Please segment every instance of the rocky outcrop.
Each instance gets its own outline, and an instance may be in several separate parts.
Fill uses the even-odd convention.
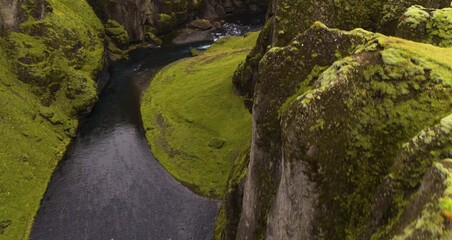
[[[152,39],[157,35],[168,33],[174,29],[183,25],[197,18],[203,18],[211,20],[223,16],[228,13],[237,13],[247,11],[265,11],[269,1],[220,0],[207,0],[203,1],[197,0],[173,0],[169,1],[151,0],[133,0],[121,1],[99,0],[90,0],[91,4],[94,8],[102,20],[106,22],[111,19],[116,21],[123,25],[127,31],[131,42],[147,40],[151,42],[156,42]]]
[[[412,6],[406,11],[400,19],[400,21],[397,26],[396,36],[420,42],[429,43],[442,47],[452,47],[452,35],[449,33],[452,32],[452,19],[448,16],[452,16],[452,8],[438,9],[428,9],[421,6]]]
[[[442,55],[440,64],[435,65],[436,57],[427,57],[443,50],[387,37],[379,37],[369,32],[358,30],[347,32],[328,29],[318,23],[311,27],[315,20],[325,21],[329,26],[345,29],[360,27],[406,37],[402,15],[411,4],[422,4],[428,7],[449,6],[450,1],[368,1],[307,1],[272,1],[267,23],[254,50],[248,57],[246,62],[240,65],[234,77],[234,83],[237,91],[247,98],[247,104],[253,111],[253,135],[248,172],[244,188],[243,207],[236,239],[316,239],[324,237],[328,239],[367,239],[371,236],[382,239],[388,236],[393,237],[400,233],[387,228],[395,220],[394,213],[401,214],[406,210],[393,199],[386,201],[387,211],[378,212],[373,207],[383,203],[376,199],[375,186],[385,185],[380,181],[388,176],[392,176],[389,170],[403,150],[399,147],[408,142],[420,131],[435,125],[443,117],[449,114],[451,100],[442,90],[449,91],[446,74],[438,78],[433,77],[450,72],[450,59]],[[424,174],[433,162],[449,157],[445,154],[437,158],[432,157],[424,167],[417,169],[421,174],[416,175],[417,185],[398,189],[400,195],[414,197]],[[447,18],[437,17],[447,23],[432,28],[431,35],[423,40],[444,47],[449,36],[437,37],[438,33],[449,27]],[[371,96],[342,95],[339,89],[335,88],[327,93],[318,95],[312,93],[326,90],[320,83],[332,81],[337,78],[338,86],[344,87],[347,94],[369,92]],[[446,107],[428,108],[429,104],[426,96],[431,96]],[[293,101],[300,101],[306,98],[306,105],[304,110],[292,108]],[[317,115],[323,112],[333,119],[328,126],[326,119]],[[373,115],[372,120],[360,126],[366,115]],[[396,20],[395,28],[385,27],[387,23]],[[429,49],[410,59],[412,53],[421,53],[417,49]],[[341,68],[352,71],[340,77]],[[327,101],[322,105],[311,105],[321,99]],[[373,82],[368,79],[375,75],[381,77]],[[431,92],[431,88],[438,85],[440,90]],[[364,78],[371,86],[361,85]],[[423,79],[428,85],[423,85],[416,79]],[[351,117],[363,111],[359,119]],[[363,206],[358,210],[354,210],[349,206]],[[405,92],[402,96],[392,95],[400,91]],[[399,231],[407,226],[398,223]],[[430,204],[438,206],[438,198]],[[342,120],[342,113],[351,115]],[[423,69],[415,74],[411,69]],[[393,121],[391,114],[401,119]],[[397,84],[408,85],[404,90]],[[324,139],[324,144],[317,143],[318,139]],[[408,123],[408,119],[412,119],[417,123]],[[390,235],[385,235],[380,232],[388,231]],[[374,108],[381,112],[368,111]],[[316,115],[316,120],[307,120]],[[446,8],[439,12],[446,13]],[[318,134],[310,134],[318,130]]]
[[[268,216],[267,239],[307,238],[318,239],[322,237],[329,239],[388,239],[403,233],[408,224],[420,217],[421,212],[414,213],[404,207],[415,203],[418,209],[424,209],[428,203],[438,207],[438,200],[444,190],[444,177],[439,174],[423,182],[423,177],[433,163],[450,157],[447,149],[451,146],[451,137],[446,118],[450,112],[452,102],[450,97],[451,83],[447,78],[450,67],[447,57],[441,55],[443,49],[427,47],[428,54],[418,51],[421,45],[398,39],[365,35],[366,43],[354,50],[350,56],[336,62],[319,75],[314,67],[310,76],[281,74],[283,68],[290,67],[287,56],[298,59],[312,54],[301,47],[299,57],[291,53],[296,46],[292,44],[280,50],[270,51],[263,59],[260,66],[264,69],[262,82],[270,82],[276,76],[269,73],[277,73],[280,79],[300,84],[299,91],[280,108],[281,144],[281,179],[276,197]],[[341,35],[336,31],[316,26],[304,35],[315,36],[311,31],[324,33],[323,39],[336,39],[341,49],[344,43],[346,49],[353,49],[347,42],[348,34]],[[426,226],[418,236],[436,237],[443,232],[424,235],[430,229]],[[433,185],[430,194],[423,193],[422,184]],[[362,33],[352,33],[352,43],[363,38]],[[323,41],[325,49],[335,49],[334,42]],[[439,63],[429,60],[429,54],[438,54]],[[402,214],[410,215],[409,220],[402,220]],[[269,64],[274,61],[281,63],[273,67]],[[326,54],[344,56],[343,52]],[[306,43],[305,37],[294,40]],[[321,51],[318,55],[323,59],[325,52]],[[430,199],[423,199],[422,194],[429,195]],[[446,229],[445,225],[441,223],[438,228]],[[445,69],[436,65],[446,64]],[[441,215],[441,211],[437,209],[436,214]],[[294,79],[305,79],[300,82]],[[261,89],[258,82],[257,89]]]
[[[238,93],[246,98],[247,106],[251,111],[251,104],[254,93],[254,86],[258,77],[258,64],[262,57],[271,47],[287,45],[296,35],[305,31],[316,21],[320,21],[330,27],[349,30],[356,28],[361,28],[372,31],[377,31],[389,35],[395,35],[397,30],[398,22],[403,13],[411,6],[417,4],[427,8],[442,8],[449,7],[451,3],[449,0],[385,0],[375,1],[369,0],[363,1],[347,0],[329,1],[325,0],[311,1],[298,1],[283,0],[279,1],[271,1],[267,15],[267,24],[258,41],[258,43],[248,57],[246,62],[241,65],[234,77],[234,84]]]
[[[382,15],[378,23],[377,30],[386,34],[394,35],[401,15],[410,7],[414,5],[419,5],[428,8],[438,9],[443,8],[450,7],[452,3],[448,0],[388,0],[383,6]]]

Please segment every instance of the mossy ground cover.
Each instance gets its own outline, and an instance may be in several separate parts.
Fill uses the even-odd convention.
[[[64,134],[64,129],[55,126],[39,114],[39,109],[44,109],[35,95],[31,94],[28,86],[18,81],[15,75],[11,74],[4,64],[4,59],[0,59],[0,96],[2,100],[0,106],[0,211],[0,221],[9,222],[8,227],[0,231],[0,239],[26,239],[33,222],[33,218],[38,209],[39,204],[53,170],[58,161],[62,157],[70,138]]]
[[[195,57],[181,60],[162,69],[152,81],[149,89],[145,94],[142,106],[142,112],[144,125],[147,130],[146,135],[155,156],[161,163],[173,176],[198,193],[202,195],[214,198],[220,198],[224,191],[227,178],[234,160],[245,146],[249,145],[249,140],[251,136],[251,116],[244,106],[241,98],[235,95],[232,85],[232,76],[239,63],[243,61],[255,43],[258,33],[251,33],[244,37],[233,37],[221,39],[208,50],[200,55]]]
[[[53,10],[41,21],[30,16],[27,21],[22,24],[17,32],[13,32],[0,39],[0,195],[0,239],[27,239],[41,200],[56,164],[61,160],[71,139],[75,132],[78,122],[76,114],[93,104],[96,99],[96,87],[93,74],[103,66],[103,26],[86,1],[49,0]],[[28,11],[25,3],[24,10]]]

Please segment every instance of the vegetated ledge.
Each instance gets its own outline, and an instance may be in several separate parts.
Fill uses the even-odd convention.
[[[39,19],[34,17],[34,3],[30,1],[23,4],[25,21],[17,29],[0,38],[0,97],[2,101],[0,108],[0,187],[0,239],[27,239],[42,197],[55,167],[62,158],[71,140],[75,135],[78,124],[78,115],[91,107],[97,99],[96,74],[104,67],[104,30],[102,24],[86,1],[50,0],[45,2],[48,6],[46,15]]]
[[[152,81],[149,90],[145,93],[141,109],[147,138],[155,156],[170,174],[197,193],[212,198],[221,198],[223,194],[227,176],[235,159],[243,147],[249,144],[249,140],[251,136],[251,116],[242,104],[242,98],[235,95],[232,86],[232,76],[239,63],[244,60],[249,51],[256,41],[258,33],[250,33],[243,37],[227,37],[220,39],[205,52],[200,52],[198,56],[181,60],[162,69]]]

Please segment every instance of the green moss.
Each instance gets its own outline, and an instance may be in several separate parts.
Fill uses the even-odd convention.
[[[153,80],[149,89],[144,96],[142,110],[144,124],[147,131],[146,135],[156,157],[169,172],[180,181],[190,186],[199,193],[205,196],[219,198],[223,194],[227,178],[232,162],[243,146],[250,139],[251,129],[251,117],[241,103],[241,98],[234,95],[231,79],[234,71],[237,66],[244,58],[256,40],[258,33],[253,33],[245,37],[231,37],[220,40],[207,51],[196,57],[182,60],[162,69]],[[218,149],[209,147],[210,139],[227,139],[227,143]]]
[[[111,40],[114,43],[120,48],[124,49],[128,47],[129,41],[129,37],[128,33],[125,28],[125,27],[115,20],[114,20],[109,19],[105,25],[105,32],[106,34]]]
[[[440,206],[443,211],[447,211],[452,212],[452,199],[448,197],[447,197],[440,199]]]
[[[162,14],[159,15],[159,22],[162,23],[169,22],[173,19],[172,18],[170,15],[162,13]]]
[[[162,33],[168,32],[169,29],[173,29],[176,25],[176,19],[172,16],[165,13],[161,13],[160,15],[159,13],[159,18],[157,22],[157,27],[159,30],[159,32],[164,32]]]
[[[418,238],[439,239],[449,239],[452,235],[451,231],[449,227],[452,219],[452,210],[451,189],[451,171],[450,167],[452,162],[450,159],[437,159],[433,164],[433,169],[435,169],[437,181],[442,181],[443,186],[441,187],[441,191],[432,193],[429,199],[427,199],[428,203],[423,206],[422,213],[404,228],[403,233],[397,235],[392,239],[397,240]],[[449,139],[449,145],[451,142]]]
[[[103,26],[86,1],[53,0],[49,1],[54,11],[41,20],[37,20],[31,17],[20,26],[19,30],[0,39],[0,98],[3,102],[0,106],[0,176],[0,231],[0,239],[27,239],[36,213],[54,168],[65,152],[78,124],[76,114],[87,109],[96,99],[95,73],[103,67]]]
[[[150,30],[146,31],[145,36],[147,41],[153,44],[158,45],[162,45],[163,41],[153,32],[156,30],[152,29],[148,29]]]
[[[421,238],[432,239],[450,239],[446,238],[438,237],[441,235],[445,237],[444,231],[443,227],[444,219],[441,215],[437,210],[437,207],[433,203],[429,203],[423,210],[421,216],[404,229],[403,233],[393,237],[392,240],[400,240]],[[423,233],[420,234],[416,233],[419,231]],[[428,236],[426,232],[428,232]]]
[[[279,115],[287,109],[290,104],[300,97],[305,93],[310,90],[310,86],[319,76],[322,72],[328,68],[328,66],[315,66],[312,70],[311,72],[305,80],[300,82],[299,86],[298,87],[298,91],[291,97],[286,100],[284,104],[280,107],[279,111]]]
[[[446,8],[444,9],[440,9],[433,12],[432,20],[427,23],[427,29],[429,30],[429,34],[431,39],[430,42],[441,47],[452,47],[452,8]]]
[[[402,20],[402,22],[407,23],[412,28],[416,28],[422,23],[424,23],[428,21],[430,17],[429,13],[424,10],[425,9],[418,7],[420,6],[412,6],[405,12],[404,17]]]

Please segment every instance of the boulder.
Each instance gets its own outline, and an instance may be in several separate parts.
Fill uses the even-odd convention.
[[[212,28],[213,28],[213,24],[209,21],[205,19],[196,19],[188,24],[188,27],[191,28],[202,30],[208,30]]]
[[[442,47],[452,47],[452,25],[452,8],[436,9],[426,8],[417,5],[409,8],[407,10],[401,17],[397,26],[396,35],[402,38],[408,39],[419,42],[430,43]]]

